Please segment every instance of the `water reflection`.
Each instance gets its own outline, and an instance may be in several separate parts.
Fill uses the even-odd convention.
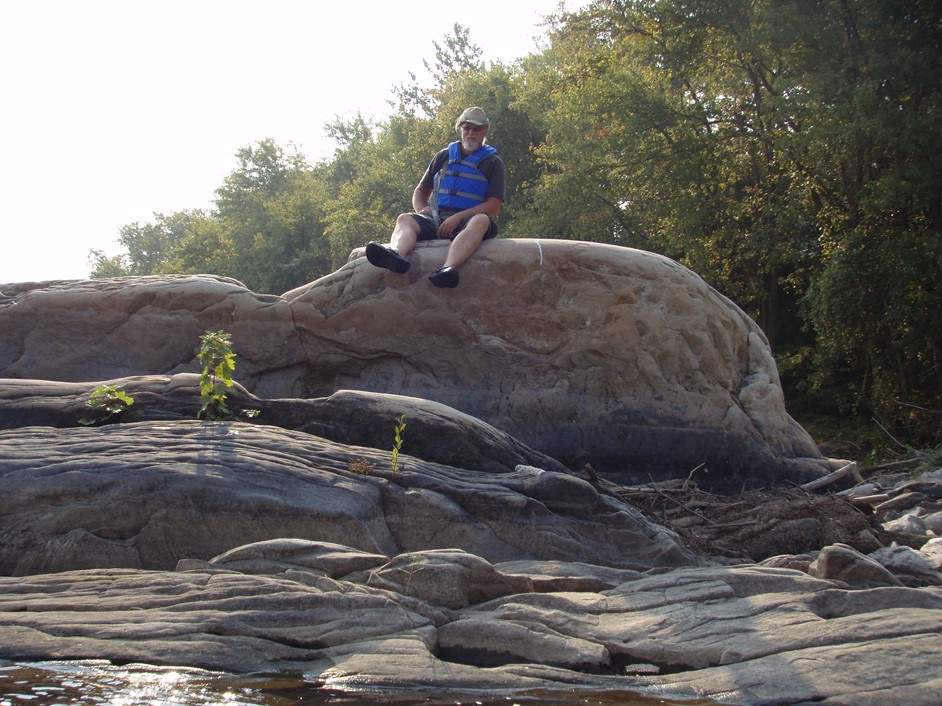
[[[0,663],[0,706],[16,706],[29,703],[51,705],[107,704],[111,706],[132,706],[145,705],[162,706],[212,704],[286,706],[300,701],[289,694],[282,696],[277,693],[282,689],[295,690],[304,684],[294,680],[240,678],[196,669],[164,668],[141,665],[118,667],[101,661],[80,661],[78,662]]]
[[[692,706],[714,702],[684,700],[667,700],[621,692],[538,692],[516,693],[510,696],[493,693],[436,695],[418,690],[408,693],[325,690],[298,677],[284,676],[240,676],[189,668],[167,668],[144,665],[115,666],[105,661],[89,661],[13,663],[0,660],[0,706],[23,706],[30,704],[46,706],[83,706],[97,704],[112,706],[195,706],[203,705],[248,706],[340,705],[449,706],[536,706],[542,704],[557,706],[651,706],[657,704],[680,704]]]

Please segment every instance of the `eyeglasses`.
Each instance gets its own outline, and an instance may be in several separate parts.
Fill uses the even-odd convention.
[[[462,130],[467,131],[477,132],[482,131],[487,127],[483,125],[477,125],[469,123],[464,123],[460,126]]]

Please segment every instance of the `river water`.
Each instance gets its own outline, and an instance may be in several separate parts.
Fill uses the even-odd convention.
[[[299,677],[283,676],[242,676],[192,669],[152,667],[144,665],[115,666],[102,661],[24,663],[0,661],[0,706],[24,706],[30,704],[45,706],[200,706],[205,705],[246,706],[340,705],[449,706],[640,706],[673,705],[696,706],[717,703],[710,701],[656,697],[626,692],[613,692],[593,690],[501,693],[493,692],[437,694],[418,689],[410,692],[341,691],[322,688]]]

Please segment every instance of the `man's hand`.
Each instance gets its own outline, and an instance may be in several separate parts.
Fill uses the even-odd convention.
[[[440,239],[447,239],[451,237],[457,227],[458,228],[463,219],[460,213],[451,215],[440,224],[438,233]]]

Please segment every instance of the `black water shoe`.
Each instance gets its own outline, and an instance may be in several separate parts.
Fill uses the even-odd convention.
[[[459,282],[459,274],[457,269],[453,267],[443,267],[428,277],[435,286],[442,288],[446,287],[451,288],[455,288]]]
[[[410,262],[392,249],[371,241],[366,247],[366,255],[369,262],[375,266],[383,268],[398,274],[405,274],[410,268]]]

